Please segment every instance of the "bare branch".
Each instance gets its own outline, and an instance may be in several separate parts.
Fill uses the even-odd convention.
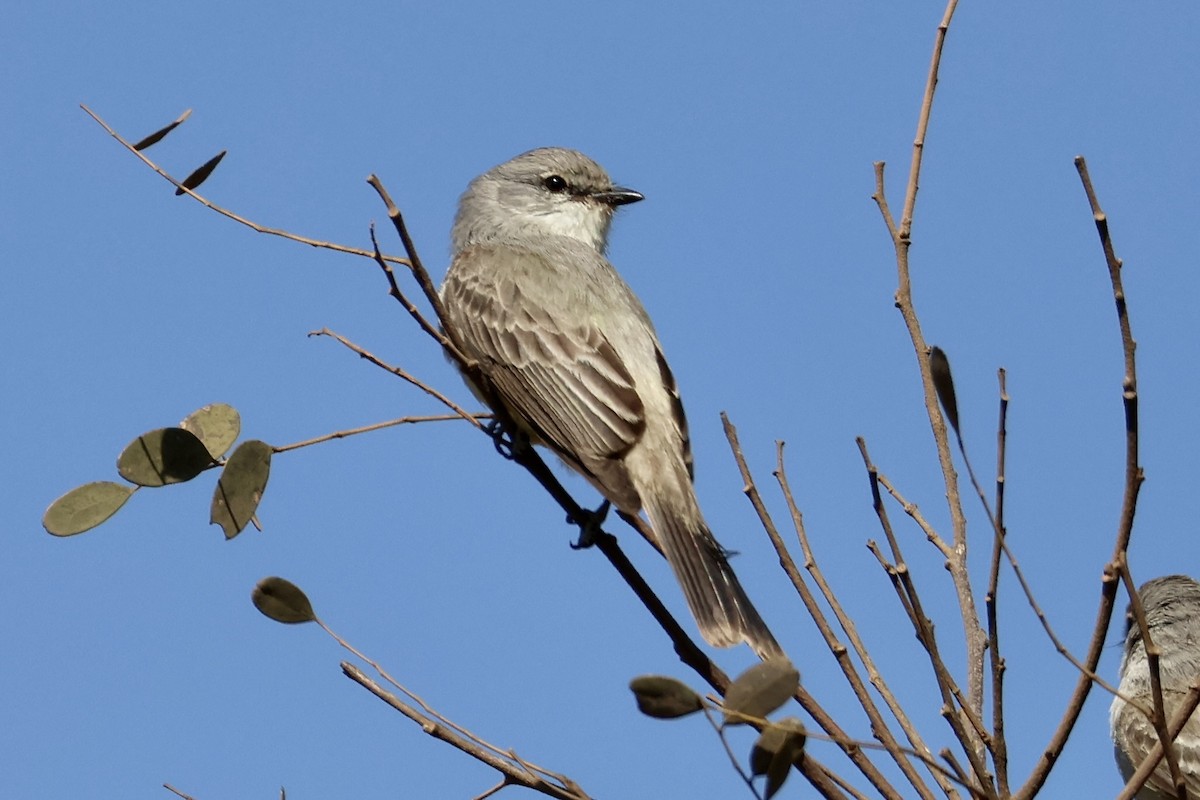
[[[894,534],[878,487],[882,485],[891,486],[871,460],[864,440],[860,436],[857,441],[871,484],[873,506],[893,553],[895,564],[889,564],[872,541],[868,546],[886,571],[923,647],[929,656],[935,679],[943,700],[943,715],[961,744],[978,781],[966,784],[975,792],[987,796],[996,796],[981,752],[983,747],[990,747],[990,739],[979,716],[970,708],[958,685],[941,658],[932,623],[925,614],[914,583]],[[892,486],[889,490],[911,516],[915,510]],[[964,720],[971,726],[969,730]]]
[[[442,331],[439,327],[434,326],[409,299],[400,288],[391,265],[384,257],[379,247],[373,223],[370,228],[370,236],[373,247],[373,257],[382,270],[389,285],[389,294],[398,301],[428,335],[444,347],[450,354],[452,358],[462,364],[466,364],[470,361]],[[435,313],[442,313],[435,307]]]
[[[147,166],[182,192],[189,195],[204,206],[222,215],[259,233],[271,235],[319,248],[369,258],[373,255],[370,251],[302,236],[280,229],[273,228],[262,225],[215,204],[192,190],[184,187],[182,182],[177,180],[125,139],[114,131],[105,121],[85,105],[81,105],[82,109],[110,135],[137,157]],[[408,261],[392,256],[383,256],[387,261],[407,265]]]
[[[408,256],[408,265],[441,324],[445,329],[447,321],[446,315],[439,295],[428,272],[421,262],[400,211],[377,176],[372,175],[368,177],[368,182],[376,191],[385,204],[388,214],[400,238]]]
[[[272,447],[273,453],[281,453],[333,440],[339,439],[400,425],[430,422],[451,421],[460,421],[464,418],[458,414],[448,414],[444,415],[408,416],[356,428],[342,430],[286,445]],[[468,416],[476,421],[493,419],[493,415],[485,412],[479,412]]]
[[[1122,396],[1125,415],[1125,477],[1122,505],[1118,520],[1112,560],[1106,568],[1101,583],[1101,594],[1087,654],[1083,662],[1088,672],[1093,674],[1099,662],[1114,606],[1119,578],[1118,571],[1131,537],[1138,496],[1145,475],[1139,463],[1138,428],[1138,403],[1135,354],[1136,344],[1133,338],[1121,273],[1122,263],[1116,256],[1108,227],[1107,218],[1101,208],[1090,178],[1085,159],[1079,155],[1074,160],[1096,225],[1109,274],[1116,308],[1124,361]],[[1029,800],[1040,790],[1064,746],[1077,720],[1095,679],[1085,673],[1077,682],[1059,724],[1029,778],[1014,796],[1015,800]]]
[[[1006,388],[1006,371],[1002,368],[997,371],[1000,398],[997,431],[997,462],[993,551],[990,559],[988,588],[986,598],[986,612],[988,631],[990,667],[992,682],[992,736],[994,744],[993,759],[997,780],[997,787],[1002,796],[1009,794],[1007,743],[1005,737],[1004,712],[1004,676],[1006,665],[1001,653],[998,613],[999,570],[1001,559],[1001,545],[1006,535],[1004,523],[1004,496],[1006,469],[1007,412],[1009,400]]]
[[[589,797],[573,782],[569,785],[539,769],[531,769],[529,765],[489,746],[482,746],[474,736],[465,736],[457,726],[450,726],[405,702],[393,693],[386,690],[350,662],[341,662],[342,670],[347,676],[411,720],[419,724],[423,732],[449,744],[466,754],[502,773],[506,784],[519,785],[560,800],[585,800]]]
[[[957,593],[965,639],[969,706],[975,715],[982,715],[984,649],[987,643],[975,605],[967,563],[966,523],[944,419],[939,410],[936,391],[930,371],[927,345],[924,338],[913,300],[909,259],[913,218],[919,186],[919,177],[945,39],[958,1],[949,0],[937,29],[914,141],[910,170],[901,219],[898,226],[887,207],[884,185],[884,163],[875,164],[876,192],[874,196],[892,238],[895,253],[899,286],[896,292],[896,306],[900,311],[914,348],[923,388],[926,410],[944,479],[946,498],[954,534],[952,553],[948,558],[948,568]]]
[[[751,502],[768,536],[781,554],[781,565],[788,572],[814,620],[818,625],[834,653],[844,655],[844,646],[837,643],[828,625],[803,581],[798,579],[799,574],[790,558],[783,560],[783,555],[786,551],[779,533],[759,493],[740,446],[735,428],[729,420],[726,414],[722,413],[722,420],[726,435],[743,480],[743,492]],[[862,750],[801,686],[796,698],[833,741],[839,745],[858,769],[885,798],[901,797]],[[839,658],[839,663],[845,668],[849,663]]]
[[[942,19],[937,28],[934,45],[914,143],[908,183],[898,238],[905,241],[909,240],[919,183],[919,177],[924,147],[936,89],[943,47],[950,23],[957,6],[957,0],[949,0]]]
[[[319,330],[310,332],[308,336],[327,336],[334,339],[363,358],[383,369],[403,379],[437,400],[480,430],[485,429],[474,415],[468,412],[451,400],[445,395],[401,368],[386,363],[373,354],[328,328],[323,328]]]
[[[932,753],[910,721],[874,663],[851,618],[847,614],[820,569],[808,538],[804,523],[787,478],[783,455],[784,443],[780,441],[777,445],[777,466],[774,474],[785,498],[802,551],[807,569],[868,673],[871,685],[878,691],[907,738],[927,765],[932,764]],[[844,646],[837,640],[782,540],[777,541],[771,537],[781,563],[838,663],[870,721],[873,734],[897,764],[918,794],[924,798],[932,798],[933,794],[913,768],[867,691]],[[952,788],[941,772],[934,771],[933,776],[947,795],[954,796]]]

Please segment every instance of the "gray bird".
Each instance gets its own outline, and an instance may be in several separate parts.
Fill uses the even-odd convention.
[[[635,516],[644,508],[706,641],[723,648],[745,640],[764,658],[781,650],[748,598],[702,516],[693,487],[690,443],[680,396],[652,324],[643,306],[605,257],[608,231],[617,207],[644,199],[640,193],[615,185],[603,169],[587,156],[569,149],[541,148],[518,156],[474,178],[462,196],[452,233],[453,260],[440,292],[449,322],[457,332],[466,356],[476,360],[490,380],[502,411],[535,443],[543,444],[594,485],[619,510]]]
[[[1187,576],[1172,575],[1149,580],[1139,590],[1152,640],[1161,651],[1160,674],[1165,711],[1169,721],[1185,697],[1189,686],[1200,674],[1200,584]],[[1110,712],[1110,724],[1117,764],[1126,782],[1159,740],[1149,720],[1141,711],[1117,697],[1113,701]],[[1126,631],[1120,674],[1120,692],[1147,709],[1153,708],[1150,676],[1143,635],[1131,612],[1127,612]],[[1177,760],[1190,798],[1200,800],[1200,714],[1193,713],[1175,742]],[[1165,758],[1157,767],[1136,797],[1140,800],[1174,800],[1176,796]]]

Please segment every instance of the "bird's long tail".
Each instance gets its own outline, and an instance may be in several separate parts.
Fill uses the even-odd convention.
[[[749,599],[728,562],[725,553],[705,523],[688,483],[683,489],[684,499],[672,491],[674,502],[668,502],[661,493],[656,497],[642,497],[661,547],[683,590],[687,602],[705,640],[715,647],[730,647],[744,640],[763,659],[782,654],[782,649]]]

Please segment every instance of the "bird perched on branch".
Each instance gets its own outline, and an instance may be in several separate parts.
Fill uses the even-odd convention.
[[[520,155],[476,177],[462,196],[452,234],[453,261],[440,292],[456,344],[479,365],[491,388],[480,397],[503,407],[499,409],[534,443],[544,445],[593,484],[619,510],[635,516],[644,508],[705,640],[718,647],[746,641],[763,657],[779,653],[779,646],[748,598],[702,516],[692,484],[692,460],[685,416],[676,384],[650,320],[641,303],[605,257],[608,232],[617,207],[644,199],[641,193],[615,185],[603,169],[587,156],[569,149],[543,148]]]
[[[1168,723],[1188,695],[1191,684],[1200,679],[1200,584],[1187,576],[1171,575],[1146,581],[1138,592],[1145,614],[1150,639],[1160,652],[1159,669],[1165,714]],[[1118,766],[1126,782],[1159,741],[1151,721],[1142,710],[1116,696],[1111,706],[1110,725]],[[1150,669],[1146,651],[1146,637],[1134,617],[1131,609],[1127,614],[1124,650],[1120,671],[1120,693],[1149,711],[1154,708]],[[1173,744],[1182,780],[1191,799],[1200,800],[1200,714],[1193,712]],[[1158,765],[1136,797],[1140,800],[1174,800],[1178,796],[1165,758]]]

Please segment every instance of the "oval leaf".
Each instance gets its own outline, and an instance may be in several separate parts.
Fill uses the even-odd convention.
[[[137,487],[106,481],[98,481],[79,486],[55,500],[48,508],[43,517],[43,525],[48,532],[57,536],[68,536],[84,532],[104,522],[122,507]]]
[[[937,394],[946,416],[957,435],[959,431],[959,423],[955,389],[948,357],[940,347],[934,346],[930,352],[929,361],[931,376]]]
[[[272,576],[260,580],[252,592],[252,601],[257,609],[263,614],[274,621],[287,624],[295,624],[315,621],[316,617],[309,599],[301,589],[286,579]]]
[[[209,523],[221,525],[227,539],[232,539],[241,532],[254,516],[268,481],[272,451],[271,446],[259,440],[250,440],[239,446],[228,459],[213,496]]]
[[[143,434],[129,444],[120,455],[117,462],[118,471],[126,480],[141,486],[156,487],[190,480],[214,462],[206,446],[192,432],[179,428],[162,428]]]
[[[177,188],[175,192],[176,196],[183,195],[185,190],[193,190],[199,187],[210,175],[227,153],[226,149],[222,151],[212,158],[207,161],[195,170],[184,179],[181,184],[182,188]]]
[[[794,717],[789,717],[765,727],[752,749],[750,759],[751,772],[755,775],[767,775],[765,797],[770,798],[781,788],[793,765],[803,752],[806,736],[804,727],[801,721]]]
[[[220,459],[228,450],[240,433],[240,415],[232,406],[220,403],[205,406],[191,414],[181,422],[180,427],[192,433],[203,442],[213,459]]]
[[[743,716],[761,720],[778,708],[797,691],[799,683],[799,673],[789,660],[779,656],[760,663],[748,669],[731,684],[725,697],[726,724],[736,724],[744,721]]]
[[[685,716],[700,710],[702,706],[700,696],[688,686],[673,678],[662,676],[641,676],[631,681],[630,688],[635,695],[639,710],[648,716],[661,719],[670,719]]]

